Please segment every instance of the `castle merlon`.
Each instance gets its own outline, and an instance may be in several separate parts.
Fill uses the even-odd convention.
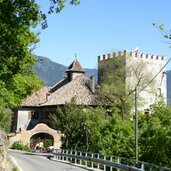
[[[157,55],[153,55],[142,53],[129,52],[125,50],[123,51],[115,52],[111,54],[105,54],[107,55],[103,54],[105,55],[98,56],[98,62],[104,60],[105,60],[116,57],[120,56],[124,56],[123,55],[127,57],[132,57],[146,59],[156,60],[160,60],[162,61],[166,58],[163,56]]]

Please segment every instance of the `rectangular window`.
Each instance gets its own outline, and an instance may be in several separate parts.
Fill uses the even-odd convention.
[[[29,111],[28,114],[28,119],[36,119],[37,121],[39,114],[38,116],[38,111]]]

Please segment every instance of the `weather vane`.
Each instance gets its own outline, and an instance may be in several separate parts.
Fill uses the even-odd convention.
[[[75,52],[75,59],[77,59],[77,54]]]

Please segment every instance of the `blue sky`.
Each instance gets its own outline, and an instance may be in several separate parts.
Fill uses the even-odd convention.
[[[169,44],[161,42],[166,39],[164,39],[161,34],[152,24],[154,22],[160,24],[164,24],[167,29],[171,29],[171,14],[170,10],[171,4],[171,0],[99,0],[81,0],[80,6],[74,7],[76,6],[67,5],[65,9],[59,14],[53,14],[48,16],[48,29],[41,31],[40,42],[37,48],[34,52],[36,55],[45,56],[58,63],[68,66],[75,58],[75,54],[77,54],[77,58],[84,68],[97,68],[97,57],[104,54],[111,53],[115,51],[121,51],[125,50],[132,51],[138,46],[140,53],[145,53],[166,56],[168,60],[171,56],[171,49],[169,48]],[[45,12],[49,5],[48,1],[38,0],[37,1]],[[171,61],[166,69],[171,70]]]

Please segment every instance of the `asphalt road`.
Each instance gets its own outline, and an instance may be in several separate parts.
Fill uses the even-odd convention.
[[[38,155],[31,153],[23,152],[19,151],[9,150],[8,153],[13,159],[17,164],[19,167],[21,171],[83,171],[88,170],[82,168],[73,166],[73,165],[62,163],[61,162],[48,159],[46,155]]]

